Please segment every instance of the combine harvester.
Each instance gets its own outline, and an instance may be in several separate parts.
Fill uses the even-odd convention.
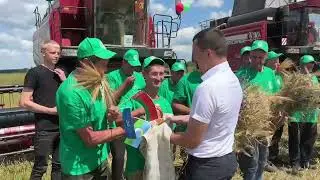
[[[23,87],[21,86],[2,86],[0,89],[0,157],[21,153],[29,152],[33,150],[32,145],[32,139],[34,135],[34,114],[30,112],[20,108],[18,108],[13,106],[17,106],[17,102],[13,102],[13,97],[22,91]],[[8,104],[5,104],[5,95],[7,95],[7,99],[9,100]]]
[[[287,57],[297,62],[300,57],[305,54],[311,54],[317,59],[319,59],[320,49],[320,38],[319,34],[320,28],[320,0],[306,0],[302,1],[286,0],[235,0],[231,17],[226,17],[218,19],[200,22],[200,27],[205,28],[212,27],[222,29],[226,37],[228,45],[228,59],[233,70],[236,71],[240,65],[240,49],[245,46],[250,44],[255,40],[260,39],[265,40],[269,43],[270,49],[285,55],[281,60]]]
[[[174,18],[168,15],[156,14],[151,17],[149,12],[150,7],[149,0],[62,0],[48,1],[48,7],[45,15],[42,18],[37,7],[34,11],[36,21],[35,25],[37,29],[33,36],[33,57],[36,65],[42,64],[43,60],[40,51],[41,44],[44,40],[53,39],[61,45],[61,58],[58,65],[65,69],[68,73],[74,70],[76,63],[77,45],[86,37],[96,37],[101,39],[106,47],[111,50],[117,52],[117,56],[109,61],[108,68],[109,71],[119,68],[124,54],[128,49],[133,48],[139,51],[141,60],[149,56],[156,56],[162,58],[171,66],[177,59],[176,55],[170,47],[171,40],[176,37],[180,27],[181,19],[180,13]],[[25,152],[33,151],[32,140],[35,128],[34,123],[34,114],[25,110],[18,108],[2,108],[0,111],[0,157]],[[21,92],[22,87],[9,86],[7,87],[0,87],[0,99],[5,93],[16,92]]]

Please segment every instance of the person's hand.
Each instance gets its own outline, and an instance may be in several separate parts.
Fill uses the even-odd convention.
[[[162,118],[163,117],[163,113],[160,106],[157,104],[155,105],[157,112],[157,116],[158,118]]]
[[[55,107],[51,108],[48,108],[48,114],[53,115],[57,115],[57,108]]]
[[[163,117],[164,121],[170,124],[176,123],[175,122],[174,123],[172,117],[174,116],[171,114],[164,114]]]
[[[66,76],[63,70],[59,68],[55,68],[54,71],[59,77],[61,81],[62,81],[66,80]]]
[[[285,111],[280,111],[279,114],[280,119],[279,124],[279,126],[281,126],[285,124],[285,120],[286,122],[289,118],[289,117],[288,113],[284,112]]]
[[[125,80],[125,83],[126,87],[130,87],[133,86],[135,79],[135,77],[134,76],[130,76],[126,78],[128,79]]]
[[[115,122],[117,127],[124,127],[124,122],[122,118],[122,116],[119,116],[118,118],[113,121]]]
[[[123,125],[122,115],[118,107],[116,106],[111,106],[108,110],[108,116],[107,114],[108,121],[112,123],[113,122],[115,122],[117,126],[118,127],[122,127]]]
[[[107,117],[109,121],[113,121],[119,118],[121,115],[119,108],[116,106],[111,106],[108,108],[108,112]]]
[[[163,118],[159,118],[157,119],[156,119],[150,122],[152,127],[153,126],[159,125],[165,122]]]

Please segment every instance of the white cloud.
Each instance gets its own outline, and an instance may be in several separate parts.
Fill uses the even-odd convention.
[[[172,46],[173,50],[177,53],[178,57],[178,58],[182,58],[188,60],[186,61],[191,61],[192,51],[192,39],[195,34],[200,31],[200,29],[197,25],[197,27],[190,26],[190,27],[183,28],[179,30],[177,38],[173,39],[172,42]]]
[[[7,0],[0,0],[0,5],[5,4],[9,1]]]
[[[0,40],[0,52],[1,56],[0,65],[0,69],[28,68],[34,65],[32,55],[32,45],[33,47],[32,36],[35,29],[34,25],[35,23],[35,18],[33,12],[36,6],[35,0],[0,0]],[[47,2],[43,1],[37,0],[39,6],[39,10],[42,16],[45,11],[47,6]]]
[[[155,13],[159,14],[170,15],[174,15],[175,13],[172,7],[167,7],[163,4],[159,2],[158,2],[155,0],[154,0],[150,2],[150,10],[152,14],[157,14]]]
[[[180,1],[184,4],[185,3],[191,4],[192,6],[199,7],[204,7],[215,8],[219,8],[223,6],[224,4],[224,0],[182,0]]]
[[[230,10],[228,11],[215,11],[210,14],[210,18],[213,19],[217,19],[229,16],[231,16],[232,11]]]
[[[166,11],[167,9],[163,4],[159,3],[153,3],[152,5],[151,3],[150,10],[153,12],[158,13],[162,13]]]
[[[224,0],[193,0],[195,6],[202,7],[208,7],[219,8],[223,6],[224,2]]]
[[[15,69],[26,68],[30,68],[32,65],[31,58],[32,60],[32,51],[20,51],[13,49],[0,49],[1,58],[0,63],[0,69]],[[20,58],[17,57],[22,57]]]

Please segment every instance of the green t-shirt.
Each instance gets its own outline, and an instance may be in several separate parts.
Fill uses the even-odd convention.
[[[132,88],[128,89],[125,90],[125,92],[121,97],[119,102],[120,102],[119,104],[124,101],[126,101],[136,94],[139,90],[144,89],[146,84],[144,78],[142,74],[137,72],[134,72],[133,75],[135,78],[134,84],[133,84]],[[106,75],[111,89],[115,91],[119,89],[122,84],[124,83],[127,78],[127,77],[120,68],[111,72]]]
[[[280,73],[275,72],[276,81],[278,85],[279,89],[280,90],[283,86],[283,79]]]
[[[128,145],[126,145],[127,154],[126,171],[126,175],[129,176],[134,173],[136,172],[144,169],[145,161],[145,160],[139,149],[137,149]],[[159,97],[159,98],[153,100],[154,104],[158,105],[161,109],[164,114],[173,114],[173,112],[171,106],[168,101],[164,98],[160,96]],[[126,108],[130,108],[133,110],[132,111],[143,107],[138,101],[132,100],[130,101],[129,101],[124,104],[120,104],[120,109]]]
[[[191,108],[192,103],[192,99],[195,91],[198,86],[202,81],[200,72],[196,71],[195,71],[188,74],[181,78],[179,82],[177,83],[176,90],[174,93],[173,100],[175,100],[181,103],[182,103],[190,108]]]
[[[77,82],[72,72],[68,77],[60,86],[56,94],[56,103],[59,116],[60,136],[60,157],[62,172],[71,175],[80,175],[85,174],[94,170],[106,160],[109,153],[109,145],[106,143],[100,144],[94,147],[87,147],[78,134],[76,129],[84,128],[90,126],[92,127],[94,131],[104,130],[108,129],[108,124],[105,116],[107,111],[106,106],[102,97],[98,97],[96,101],[92,101],[91,93],[86,89],[77,85]]]
[[[176,90],[177,85],[173,84],[171,80],[169,79],[165,79],[162,83],[160,87],[159,92],[158,94],[166,99],[169,103],[171,106],[173,99],[174,93]]]
[[[294,113],[291,118],[291,122],[298,122],[313,123],[317,123],[318,121],[319,113],[319,109],[314,109],[316,110],[311,110],[308,112],[302,113],[304,112],[299,111]],[[319,83],[319,82],[316,76],[313,75],[311,80],[314,85],[318,85]]]
[[[124,94],[122,95],[120,99],[119,104],[123,103],[126,101],[127,101],[138,92],[146,86],[144,78],[141,73],[135,72],[133,74],[134,78],[135,76],[135,81],[131,89],[126,89]],[[123,83],[124,83],[127,78],[127,77],[120,68],[107,74],[106,77],[109,83],[111,89],[114,91],[118,90]],[[115,128],[117,124],[113,123],[110,127],[111,128]]]
[[[275,74],[273,70],[265,66],[264,66],[262,71],[260,72],[252,68],[244,68],[239,70],[236,74],[239,79],[242,86],[250,85],[254,85],[260,87],[262,91],[267,93],[269,94],[273,94],[277,93],[280,89],[279,83],[277,81]]]

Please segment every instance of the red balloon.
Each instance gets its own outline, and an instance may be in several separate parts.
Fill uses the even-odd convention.
[[[176,4],[176,14],[179,15],[183,12],[184,8],[184,5],[180,2]]]

